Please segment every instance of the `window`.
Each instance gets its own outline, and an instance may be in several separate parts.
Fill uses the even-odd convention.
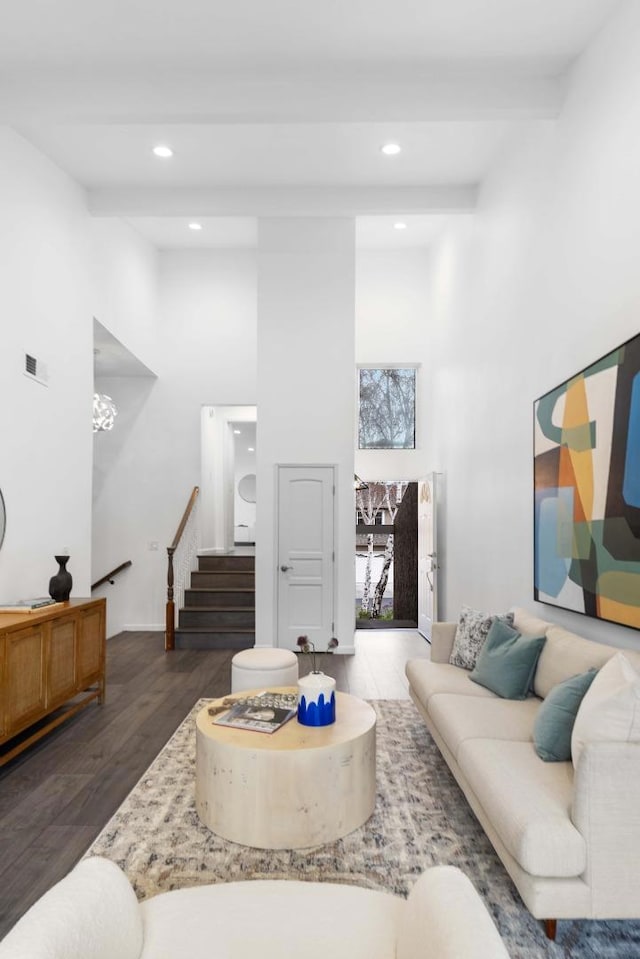
[[[359,441],[358,445],[360,449],[415,449],[415,419],[416,367],[397,367],[395,368],[360,368],[359,373]]]

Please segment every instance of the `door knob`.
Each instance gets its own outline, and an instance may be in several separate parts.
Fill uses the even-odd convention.
[[[285,572],[293,568],[292,566],[282,564],[280,568],[282,572]]]

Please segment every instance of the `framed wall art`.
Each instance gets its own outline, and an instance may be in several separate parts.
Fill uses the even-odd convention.
[[[604,620],[640,629],[640,333],[534,402],[534,599]]]

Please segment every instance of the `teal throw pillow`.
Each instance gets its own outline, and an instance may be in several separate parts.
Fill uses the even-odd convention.
[[[489,630],[486,640],[478,656],[475,668],[470,674],[471,680],[489,689],[503,698],[517,700],[525,699],[529,693],[538,659],[545,642],[545,637],[526,637],[500,619],[496,619]]]
[[[543,701],[536,717],[533,733],[535,751],[541,759],[548,762],[559,762],[571,760],[571,740],[574,723],[580,704],[597,673],[597,669],[592,669],[587,672],[571,677],[555,686]]]

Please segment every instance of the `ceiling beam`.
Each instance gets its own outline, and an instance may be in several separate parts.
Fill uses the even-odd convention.
[[[87,191],[89,211],[96,216],[134,217],[139,216],[171,217],[208,216],[246,216],[269,217],[276,216],[351,217],[369,215],[403,215],[437,213],[470,213],[476,208],[477,188],[476,184],[403,187],[358,187],[352,186],[330,187],[243,187],[221,188],[161,188],[136,186],[92,189]]]
[[[0,91],[0,122],[12,125],[28,122],[99,124],[210,124],[474,121],[557,117],[562,104],[565,86],[561,77],[525,75],[514,70],[475,69],[460,74],[429,70],[401,73],[381,70],[372,76],[358,72],[333,73],[329,78],[307,74],[259,77],[219,75],[210,73],[161,71],[157,76],[127,74],[110,77],[98,74],[4,75]]]

